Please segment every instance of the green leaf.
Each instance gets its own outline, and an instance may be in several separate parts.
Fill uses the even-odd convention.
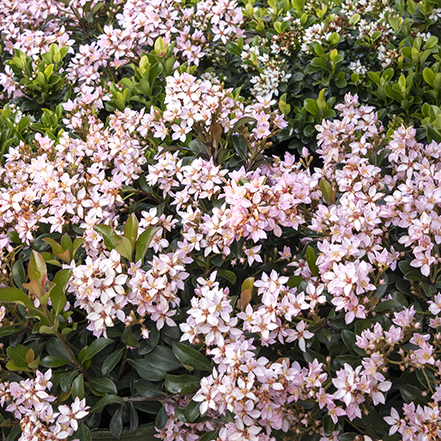
[[[102,236],[105,244],[108,249],[108,250],[112,250],[117,247],[122,240],[122,238],[116,234],[112,227],[107,225],[95,225],[94,230]]]
[[[143,261],[144,257],[151,242],[156,234],[159,230],[161,229],[157,227],[153,227],[148,229],[141,234],[136,242],[135,263],[139,261],[139,260]]]
[[[23,287],[23,283],[25,283],[27,278],[23,263],[21,259],[18,259],[14,264],[12,270],[12,275],[15,285],[21,290]]]
[[[130,413],[130,423],[129,432],[134,432],[138,429],[139,425],[139,420],[138,413],[135,407],[133,402],[131,402],[129,411]]]
[[[23,368],[27,368],[28,367],[28,363],[26,359],[26,356],[29,350],[26,346],[22,345],[18,345],[15,347],[9,346],[7,349],[7,354],[10,359],[14,362],[15,366]]]
[[[316,264],[317,257],[315,251],[309,244],[306,250],[306,260],[309,268],[311,272],[314,276],[318,276],[319,272],[318,268]]]
[[[305,99],[304,102],[304,106],[307,111],[314,116],[319,116],[320,114],[317,104],[317,102],[313,99]]]
[[[323,427],[325,434],[325,436],[331,436],[333,429],[334,431],[335,425],[335,424],[330,416],[331,415],[326,414],[323,419]]]
[[[36,280],[43,288],[45,287],[41,284],[47,280],[47,271],[46,264],[42,255],[34,250],[32,250],[28,267],[28,275],[30,280]]]
[[[231,130],[230,133],[232,134],[236,133],[239,128],[247,124],[252,123],[256,123],[256,119],[254,118],[245,116],[245,117],[240,118],[235,124]]]
[[[167,372],[175,370],[181,367],[180,363],[173,352],[171,348],[163,345],[159,345],[152,351],[145,356],[144,360],[147,365],[150,365],[152,369],[158,369]]]
[[[320,188],[320,189],[325,200],[328,204],[334,204],[335,202],[335,198],[331,184],[326,180],[325,179],[321,179],[319,184]]]
[[[237,135],[237,134],[232,136],[232,144],[235,150],[238,155],[242,160],[246,160],[247,158],[248,145],[243,135]]]
[[[230,283],[234,285],[236,283],[237,279],[236,275],[234,272],[227,270],[219,270],[217,273],[218,276],[227,279]]]
[[[10,288],[4,288],[0,289],[0,302],[20,304],[29,308],[32,309],[34,308],[33,302],[30,299],[24,292],[17,288],[8,287]]]
[[[91,441],[91,432],[89,428],[86,424],[82,423],[81,423],[75,435],[80,441]]]
[[[132,348],[137,348],[141,345],[140,344],[139,340],[133,335],[132,331],[132,327],[126,327],[123,332],[121,336],[122,342],[126,345],[131,347]]]
[[[49,355],[45,357],[40,361],[40,365],[49,368],[55,368],[59,367],[64,366],[69,363],[65,360],[51,355]],[[77,375],[77,372],[75,372],[75,375]]]
[[[164,386],[170,393],[175,394],[187,394],[192,392],[200,386],[200,378],[192,375],[187,374],[178,376],[166,374]]]
[[[145,363],[144,359],[138,359],[134,360],[132,359],[128,359],[128,362],[134,367],[136,371],[140,376],[142,378],[146,380],[153,381],[160,381],[164,379],[166,374],[166,371],[154,368],[150,365]]]
[[[114,382],[108,378],[104,377],[103,378],[95,379],[91,381],[90,382],[90,386],[97,391],[101,393],[105,393],[118,394],[118,391],[116,386]]]
[[[329,40],[332,46],[338,44],[340,37],[338,33],[337,32],[333,32],[330,37]]]
[[[106,376],[112,371],[121,359],[123,356],[125,349],[126,348],[122,348],[112,353],[107,357],[103,363],[102,368],[102,373],[105,377]]]
[[[132,260],[133,250],[134,247],[128,238],[124,236],[124,237],[121,238],[121,241],[115,249],[121,256],[129,260],[130,261]]]
[[[50,293],[50,297],[54,313],[57,315],[63,310],[66,304],[66,300],[65,291],[67,284],[72,274],[72,270],[68,269],[65,269],[58,271],[53,280],[55,284]]]
[[[165,406],[162,406],[157,415],[155,419],[155,426],[157,429],[161,429],[166,425],[168,418],[167,413],[164,407]]]
[[[375,312],[379,312],[390,309],[398,309],[402,310],[403,306],[402,304],[395,300],[387,300],[383,302],[379,302],[375,307],[374,310]]]
[[[217,430],[213,430],[205,433],[199,440],[200,441],[207,441],[216,440],[218,436],[219,430],[218,428]]]
[[[406,273],[403,278],[405,279],[403,280],[414,281],[422,281],[427,279],[421,272],[420,270],[416,269],[415,269]]]
[[[191,399],[185,408],[185,417],[187,422],[191,423],[195,421],[200,415],[200,403],[192,400]]]
[[[66,393],[68,393],[71,386],[72,382],[74,379],[78,374],[78,373],[76,370],[69,372],[64,372],[62,376],[61,375],[60,385],[61,389]]]
[[[150,381],[143,379],[139,379],[141,380],[136,380],[134,383],[134,388],[137,394],[139,394],[147,398],[153,398],[157,396],[162,396],[166,395],[160,388]]]
[[[212,371],[211,364],[208,358],[204,355],[195,349],[178,342],[173,342],[173,351],[176,357],[185,367],[189,366],[193,368],[198,370],[210,372]]]
[[[432,69],[431,69],[427,67],[423,70],[423,77],[426,82],[431,86],[433,87],[433,86],[435,79],[435,74]]]
[[[139,223],[137,218],[135,214],[133,212],[128,219],[125,225],[124,230],[124,234],[125,236],[132,244],[134,247],[137,238],[138,236],[138,229]]]
[[[354,432],[347,432],[340,435],[338,435],[338,440],[341,441],[353,441],[356,436],[358,436],[358,434]]]
[[[242,51],[240,49],[238,45],[232,42],[228,42],[226,45],[226,49],[231,53],[234,55],[236,55],[240,56]]]
[[[109,394],[99,400],[97,403],[91,410],[94,413],[101,413],[106,405],[115,403],[120,404],[125,407],[125,403],[124,400],[120,397],[114,394]]]
[[[2,326],[1,328],[0,326],[0,338],[16,334],[17,333],[21,332],[21,331],[15,328]]]
[[[423,397],[422,392],[420,389],[413,385],[409,384],[404,385],[400,387],[400,392],[404,400],[408,403],[414,402],[416,404],[420,404],[424,401]]]
[[[83,364],[89,360],[93,358],[93,356],[100,352],[102,350],[107,346],[112,343],[114,343],[112,339],[103,338],[99,338],[99,339],[93,341],[91,345],[88,347],[86,347],[86,350],[84,354],[84,358],[80,361]]]
[[[66,349],[60,342],[57,338],[53,337],[46,343],[46,350],[47,350],[49,354],[55,357],[63,359],[69,362],[73,362],[72,361],[68,352]]]
[[[84,397],[84,382],[83,375],[81,372],[75,379],[72,384],[72,396],[73,398],[77,397],[81,399],[85,398]]]

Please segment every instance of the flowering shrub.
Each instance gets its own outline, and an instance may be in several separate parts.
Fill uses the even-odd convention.
[[[156,438],[167,441],[250,440],[428,441],[441,437],[440,332],[441,323],[440,228],[441,184],[439,106],[438,4],[432,1],[387,3],[371,1],[318,4],[309,1],[255,2],[159,1],[12,0],[0,5],[1,54],[0,164],[0,424],[6,441],[52,439],[89,441],[96,429],[105,428],[117,439],[125,429],[134,433],[142,422],[156,425]],[[285,147],[299,147],[294,155]]]

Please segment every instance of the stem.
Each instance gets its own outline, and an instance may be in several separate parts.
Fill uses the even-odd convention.
[[[125,350],[123,355],[123,359],[120,368],[118,372],[117,378],[119,382],[119,380],[122,374],[126,362],[127,360],[128,348],[126,345]]]

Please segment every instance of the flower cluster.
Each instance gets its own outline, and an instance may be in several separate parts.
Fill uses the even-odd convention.
[[[0,383],[0,404],[8,412],[13,413],[20,423],[22,432],[19,441],[44,440],[67,440],[78,428],[78,421],[85,417],[88,413],[89,406],[86,406],[85,400],[75,399],[71,406],[61,405],[55,409],[51,403],[55,401],[56,397],[46,392],[52,388],[52,371],[50,369],[44,374],[37,370],[35,379],[29,379],[18,382]]]

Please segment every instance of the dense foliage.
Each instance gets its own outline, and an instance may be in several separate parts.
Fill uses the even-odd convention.
[[[95,430],[105,428],[117,439],[123,430],[135,432],[140,424],[154,422],[158,438],[167,441],[277,441],[281,440],[336,441],[429,441],[441,438],[441,217],[441,48],[439,44],[441,2],[429,0],[282,1],[140,0],[9,0],[0,2],[0,325],[0,423],[4,440],[90,440]]]

